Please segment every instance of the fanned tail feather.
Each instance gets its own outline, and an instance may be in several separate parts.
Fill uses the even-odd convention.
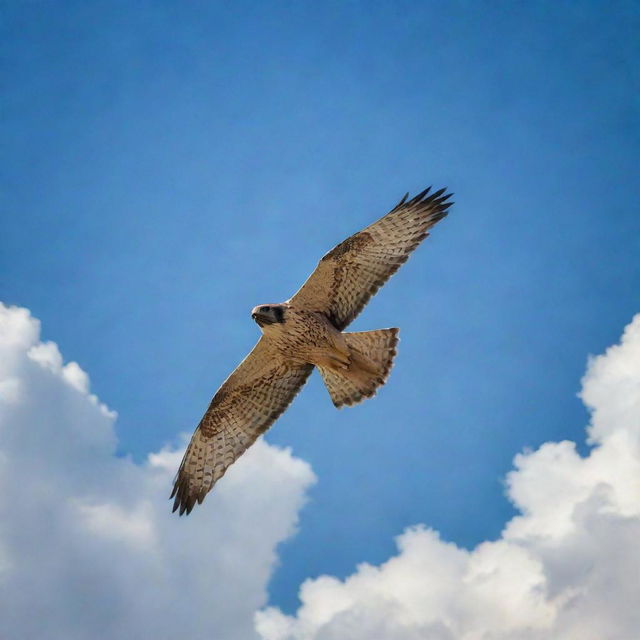
[[[343,335],[350,349],[351,363],[348,369],[331,369],[318,367],[334,404],[338,409],[345,405],[351,406],[375,395],[378,388],[386,382],[395,357],[399,330],[394,328],[362,332],[344,333]]]

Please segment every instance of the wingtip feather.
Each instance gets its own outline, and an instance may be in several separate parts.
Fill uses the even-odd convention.
[[[417,207],[421,210],[428,211],[429,220],[434,224],[443,218],[448,214],[448,210],[454,203],[449,200],[454,193],[448,192],[446,186],[428,195],[431,187],[428,188],[419,193],[406,203],[405,206],[410,207]]]
[[[402,198],[396,206],[396,208],[404,204],[406,201],[409,195],[409,192],[407,192]]]
[[[421,202],[429,193],[432,187],[430,186],[429,186],[421,192],[419,193],[410,200],[408,204],[413,205],[415,205]]]

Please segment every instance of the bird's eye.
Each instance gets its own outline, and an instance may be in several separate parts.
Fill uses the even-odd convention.
[[[262,312],[268,313],[270,311],[270,307],[268,306],[264,306],[259,310]]]

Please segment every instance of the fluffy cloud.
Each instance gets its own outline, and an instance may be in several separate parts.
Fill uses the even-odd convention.
[[[0,637],[7,640],[174,637],[245,640],[259,635],[265,640],[595,640],[636,640],[640,626],[640,339],[640,315],[627,327],[620,343],[589,363],[580,395],[592,414],[587,436],[593,448],[587,457],[580,456],[571,442],[547,443],[537,450],[516,456],[514,469],[507,477],[508,495],[521,513],[508,522],[500,538],[468,551],[440,539],[437,533],[421,525],[407,530],[397,538],[398,554],[379,567],[362,565],[344,582],[327,575],[304,583],[301,589],[302,606],[294,617],[271,607],[255,613],[264,604],[277,544],[293,532],[306,489],[314,479],[308,464],[260,441],[229,473],[221,487],[208,498],[208,508],[195,511],[188,519],[171,516],[166,493],[182,452],[169,448],[150,455],[142,466],[115,456],[114,414],[89,392],[89,378],[76,363],[65,364],[55,344],[39,341],[39,324],[23,309],[0,307]]]
[[[256,627],[264,640],[577,640],[636,640],[640,633],[640,415],[640,314],[626,329],[619,345],[611,347],[605,354],[590,360],[580,396],[592,414],[587,436],[593,447],[587,457],[580,457],[573,442],[546,443],[537,450],[518,455],[507,479],[508,495],[521,514],[508,522],[499,540],[482,543],[470,552],[441,540],[435,532],[422,526],[409,529],[397,538],[398,554],[379,567],[363,564],[345,581],[326,576],[304,582],[300,591],[302,605],[293,618],[272,607],[256,615]]]
[[[274,565],[276,544],[292,534],[307,488],[314,479],[310,466],[286,452],[259,441],[229,473],[224,483],[207,499],[207,509],[199,509],[186,519],[171,514],[168,491],[182,452],[168,448],[149,456],[143,466],[115,456],[114,414],[89,393],[89,379],[76,363],[64,364],[56,344],[39,341],[39,324],[26,310],[0,305],[0,553],[0,636],[3,640],[125,638],[208,638],[245,640],[254,637],[253,613],[266,602],[266,585]]]

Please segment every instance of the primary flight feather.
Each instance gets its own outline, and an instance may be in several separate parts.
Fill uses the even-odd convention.
[[[263,334],[253,349],[217,391],[190,441],[178,471],[171,496],[174,500],[173,510],[189,514],[196,503],[200,503],[233,462],[281,415],[304,384],[315,366],[319,369],[335,406],[352,405],[374,395],[378,387],[386,382],[396,351],[398,328],[352,333],[342,333],[375,293],[404,262],[437,222],[447,215],[451,196],[442,189],[429,195],[429,188],[408,200],[408,193],[387,215],[340,243],[322,258],[313,273],[294,296],[284,303],[261,305],[252,309],[252,317],[260,327]]]

